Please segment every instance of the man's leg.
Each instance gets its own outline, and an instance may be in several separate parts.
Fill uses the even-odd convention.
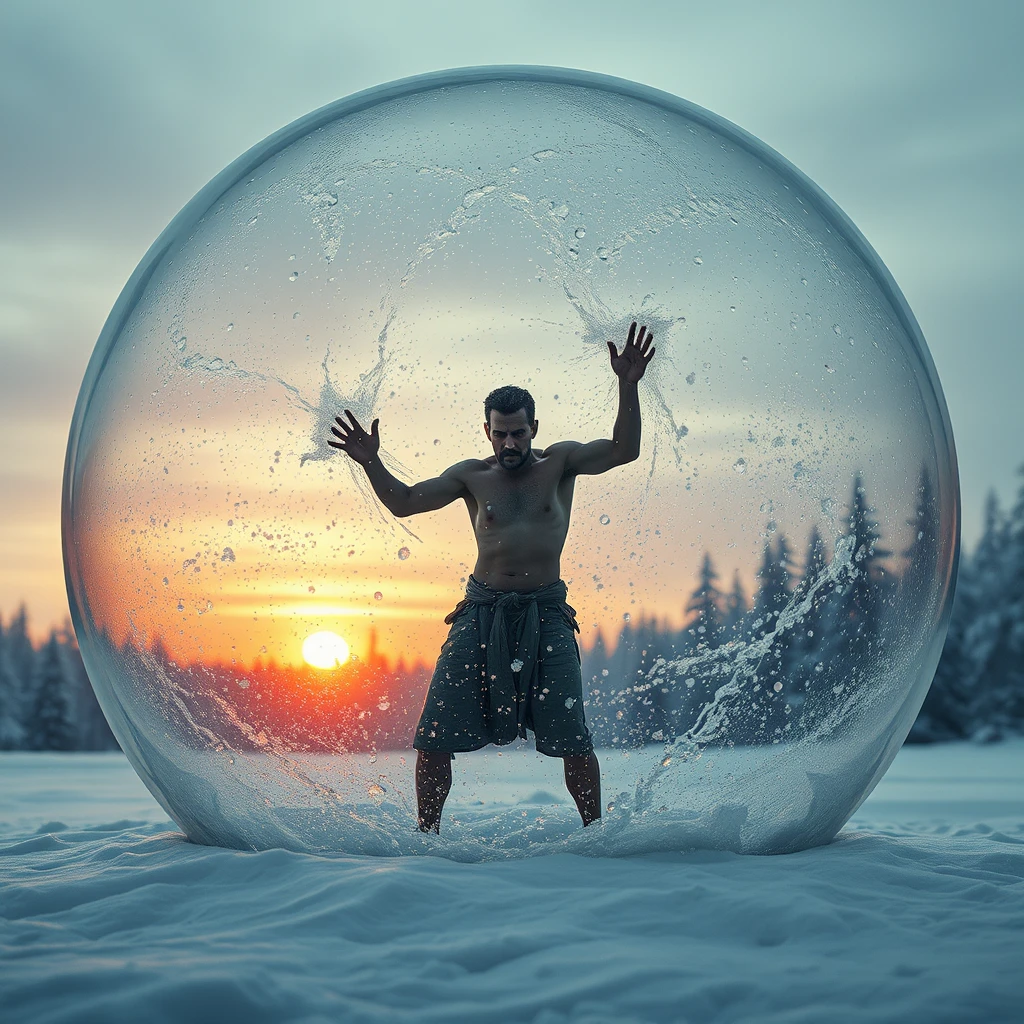
[[[418,807],[419,829],[424,832],[432,831],[438,834],[443,806],[448,795],[452,784],[451,753],[418,750],[415,774]]]
[[[595,754],[568,756],[563,757],[565,782],[568,790],[576,804],[585,827],[601,817],[601,790],[599,762]]]

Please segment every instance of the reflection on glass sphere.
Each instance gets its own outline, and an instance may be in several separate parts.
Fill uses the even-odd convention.
[[[234,846],[400,853],[428,849],[465,859],[571,849],[605,854],[703,845],[762,853],[798,849],[830,840],[887,768],[924,699],[943,641],[957,553],[959,511],[954,447],[939,385],[918,327],[885,268],[848,220],[815,186],[763,144],[703,109],[632,83],[562,69],[500,68],[447,72],[383,86],[314,112],[252,149],[211,182],[168,227],[129,281],[102,332],[79,397],[69,445],[64,498],[65,556],[73,616],[90,677],[114,732],[145,782],[192,840]],[[441,839],[415,833],[411,741],[433,663],[474,560],[474,538],[462,504],[400,521],[379,506],[360,468],[326,444],[334,417],[349,408],[365,423],[379,416],[384,462],[408,483],[489,451],[482,429],[484,395],[506,382],[529,388],[537,403],[538,445],[610,436],[617,405],[605,341],[620,341],[634,319],[653,330],[659,353],[641,384],[643,447],[639,461],[579,483],[561,571],[580,622],[587,721],[601,755],[606,817],[584,832],[561,783],[561,765],[520,744],[458,756]],[[323,630],[344,638],[353,655],[327,671],[303,662],[303,640]]]

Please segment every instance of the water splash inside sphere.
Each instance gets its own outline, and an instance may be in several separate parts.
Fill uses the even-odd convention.
[[[611,853],[706,846],[754,852],[792,851],[830,840],[886,770],[924,699],[944,638],[958,547],[958,483],[948,415],[920,329],[884,266],[850,222],[818,188],[762,143],[703,109],[633,83],[562,69],[503,68],[454,71],[382,86],[312,113],[246,153],[203,189],[158,239],[121,294],[101,334],[75,409],[64,479],[64,550],[73,617],[91,680],[116,737],[149,788],[192,840],[236,847],[391,853],[430,851],[465,859],[559,850]],[[602,476],[580,478],[561,570],[580,625],[586,719],[602,762],[604,819],[584,831],[561,782],[562,765],[521,742],[458,755],[440,838],[416,832],[411,743],[433,662],[476,556],[464,505],[398,520],[377,502],[361,469],[327,443],[332,419],[347,407],[366,423],[379,416],[384,463],[409,483],[490,451],[482,431],[484,395],[509,382],[532,391],[540,424],[536,445],[611,436],[617,399],[605,341],[622,341],[633,319],[652,329],[659,352],[641,383],[642,457]],[[301,660],[304,639],[323,630],[340,637],[353,655],[325,671]]]

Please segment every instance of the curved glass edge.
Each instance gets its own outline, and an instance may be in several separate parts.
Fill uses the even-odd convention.
[[[931,355],[913,312],[884,262],[852,221],[826,193],[792,163],[761,140],[721,116],[670,93],[613,76],[562,67],[498,65],[436,71],[379,85],[327,104],[281,128],[243,153],[212,179],[178,213],[150,247],[123,288],[105,322],[85,372],[70,425],[62,485],[62,553],[72,621],[78,636],[84,636],[86,595],[77,588],[70,516],[73,504],[80,429],[93,392],[123,326],[168,250],[223,194],[269,158],[320,127],[380,103],[446,87],[509,81],[522,81],[586,87],[629,98],[677,113],[718,133],[796,184],[867,265],[882,293],[888,298],[913,346],[907,354],[931,387],[933,402],[926,401],[939,454],[939,468],[949,466],[950,475],[937,481],[939,507],[952,511],[953,547],[936,622],[937,640],[944,639],[950,618],[960,553],[961,500],[957,457],[947,405]],[[920,694],[911,694],[907,700],[925,700],[926,686]]]

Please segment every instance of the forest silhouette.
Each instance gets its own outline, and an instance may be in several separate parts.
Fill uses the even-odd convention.
[[[705,553],[679,629],[653,619],[623,620],[618,635],[608,640],[600,631],[582,653],[588,724],[598,746],[627,749],[678,737],[692,730],[731,671],[738,651],[757,650],[756,672],[747,682],[741,714],[735,710],[709,742],[764,745],[796,739],[813,729],[841,696],[870,685],[869,665],[906,639],[907,609],[917,609],[931,587],[938,545],[938,511],[930,475],[922,468],[915,507],[902,540],[882,537],[861,476],[856,475],[837,543],[853,554],[849,564],[827,573],[835,552],[813,527],[798,558],[786,536],[769,522],[753,594],[747,597],[738,570],[723,590],[712,552]],[[130,638],[120,643],[104,632],[99,645],[113,671],[132,681],[185,743],[245,750],[336,752],[409,749],[432,666],[391,660],[375,649],[333,670],[283,666],[264,658],[249,666],[196,661],[177,664],[158,635],[142,644]],[[1024,663],[1024,486],[1012,511],[1004,516],[993,496],[987,500],[985,532],[972,558],[964,560],[949,635],[933,685],[910,738],[922,741],[971,737],[988,739],[1019,731],[1024,725],[1021,667]],[[105,749],[117,746],[92,694],[71,629],[57,630],[38,648],[29,641],[24,607],[0,631],[0,749]],[[780,615],[795,604],[807,605],[791,627],[780,628]]]

